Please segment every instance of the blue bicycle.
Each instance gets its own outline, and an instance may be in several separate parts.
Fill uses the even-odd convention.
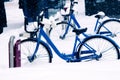
[[[90,36],[84,33],[87,31],[87,28],[79,29],[73,29],[73,33],[75,33],[76,34],[73,48],[72,53],[68,53],[70,54],[60,52],[60,51],[51,40],[45,32],[44,29],[44,25],[41,21],[43,17],[44,12],[41,12],[41,13],[38,19],[38,29],[39,31],[38,36],[31,38],[23,39],[21,42],[21,65],[23,66],[27,64],[38,64],[48,62],[46,63],[51,63],[52,61],[53,56],[52,49],[59,57],[67,62],[77,62],[93,60],[98,60],[96,61],[105,60],[116,60],[120,58],[120,56],[117,44],[112,40],[109,38],[105,36],[97,35],[92,35]],[[83,34],[85,38],[81,40],[78,36],[80,35]],[[61,44],[62,48],[63,47],[65,46]]]
[[[105,17],[105,14],[103,13],[101,14],[97,14],[96,13],[95,18],[97,18],[94,28],[94,32],[97,34],[99,34],[107,36],[111,36],[113,38],[117,38],[118,41],[119,39],[120,27],[119,29],[120,25],[120,20],[115,18],[113,18],[107,19],[101,22],[99,21]],[[56,37],[61,39],[65,39],[66,35],[67,37],[68,31],[71,37],[71,34],[70,33],[72,29],[81,28],[81,27],[74,14],[74,12],[73,8],[74,4],[75,4],[77,3],[73,1],[71,2],[70,13],[66,15],[63,15],[64,19],[65,17],[64,21],[59,22],[55,28],[53,28],[53,30],[52,29],[51,34],[52,34],[51,36],[57,36]],[[53,35],[52,32],[52,31],[54,32]]]

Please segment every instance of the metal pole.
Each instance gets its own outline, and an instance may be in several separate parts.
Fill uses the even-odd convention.
[[[14,66],[14,42],[15,36],[11,36],[9,40],[9,68],[15,67]]]

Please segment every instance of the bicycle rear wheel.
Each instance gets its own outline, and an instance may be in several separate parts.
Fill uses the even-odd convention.
[[[120,38],[120,20],[116,19],[109,19],[105,21],[104,21],[99,27],[97,31],[97,34],[99,34],[103,35],[108,36],[114,40],[114,42],[115,40],[117,44],[120,45],[120,40],[119,42]]]
[[[89,56],[89,58],[87,59],[92,60],[94,59],[95,61],[95,59],[100,61],[102,60],[103,61],[107,61],[116,60],[120,58],[120,56],[119,51],[117,47],[118,47],[112,40],[107,37],[98,35],[94,36],[91,36],[85,39],[81,45],[80,46],[78,50],[79,56],[79,58],[86,56]],[[90,55],[94,55],[92,56],[90,58]],[[99,56],[97,57],[95,58],[95,56]]]
[[[24,66],[28,66],[26,65],[30,66],[28,65],[33,65],[45,63],[51,63],[52,61],[52,55],[51,57],[50,52],[48,48],[49,47],[47,47],[41,42],[39,43],[39,47],[35,57],[34,61],[30,62],[28,58],[28,57],[32,56],[36,47],[37,41],[36,39],[24,39],[26,40],[22,40],[21,43],[21,65]]]

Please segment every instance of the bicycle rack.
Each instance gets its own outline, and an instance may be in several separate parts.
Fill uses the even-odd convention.
[[[13,67],[20,67],[21,66],[21,60],[20,57],[21,57],[21,55],[20,56],[21,52],[20,52],[20,40],[18,40],[15,42],[15,36],[11,36],[9,40],[9,68],[13,68]],[[14,42],[15,42],[15,43]]]

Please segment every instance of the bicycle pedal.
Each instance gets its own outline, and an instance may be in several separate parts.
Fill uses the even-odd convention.
[[[58,37],[63,40],[64,39],[66,38],[63,36]]]

